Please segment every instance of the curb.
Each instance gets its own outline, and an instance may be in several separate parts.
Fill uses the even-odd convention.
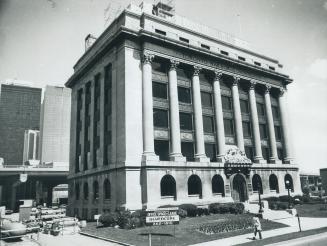
[[[99,236],[98,236],[84,232],[79,232],[79,234],[90,237],[106,241],[110,242],[115,243],[126,246],[136,246],[131,244],[125,243],[111,239],[106,238]]]

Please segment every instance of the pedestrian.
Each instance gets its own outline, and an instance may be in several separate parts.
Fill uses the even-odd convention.
[[[261,230],[262,232],[261,224],[259,219],[259,215],[255,215],[253,218],[254,234],[253,240],[257,239],[256,238],[257,231],[259,235],[259,239],[263,239],[262,238]]]

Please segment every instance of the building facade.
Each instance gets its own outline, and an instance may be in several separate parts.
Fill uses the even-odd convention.
[[[43,102],[41,107],[40,130],[40,155],[41,163],[52,163],[55,165],[69,165],[69,148],[71,103],[71,90],[67,88],[47,85],[45,89]]]
[[[42,91],[41,88],[36,88],[12,84],[0,84],[0,155],[4,160],[4,165],[23,165],[24,137],[25,130],[31,129],[34,130],[39,130],[40,109],[41,103],[41,95]]]
[[[320,170],[320,176],[321,178],[322,188],[324,191],[326,196],[327,186],[327,168],[323,168],[321,169]]]
[[[314,196],[324,195],[324,191],[322,188],[322,179],[320,175],[319,174],[305,173],[300,173],[300,177],[302,192],[309,195]]]
[[[39,146],[40,132],[36,130],[25,130],[24,139],[24,146],[23,161],[24,165],[32,165],[34,166],[40,164],[39,151]]]
[[[169,13],[165,15],[166,8],[158,14],[158,7],[143,3],[139,6],[129,5],[82,56],[74,67],[74,73],[66,84],[72,91],[69,193],[69,214],[89,219],[95,214],[121,207],[129,209],[153,208],[166,204],[176,205],[181,203],[208,204],[214,202],[248,201],[257,199],[259,192],[265,196],[287,195],[286,182],[293,194],[301,194],[301,188],[297,163],[293,161],[291,141],[289,136],[286,103],[287,85],[293,81],[282,72],[282,65],[276,60],[248,50],[245,42]]]

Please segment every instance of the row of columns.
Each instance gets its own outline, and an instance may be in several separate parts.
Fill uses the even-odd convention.
[[[143,134],[144,138],[143,145],[143,160],[158,160],[158,156],[154,154],[154,137],[153,114],[152,87],[152,70],[151,63],[153,56],[145,54],[143,60],[142,70],[143,86]],[[171,60],[168,74],[168,78],[170,117],[170,139],[171,143],[170,158],[173,161],[185,161],[185,157],[181,155],[181,142],[177,81],[177,75],[176,68],[179,64],[176,60]],[[199,77],[200,67],[194,66],[192,81],[192,94],[196,145],[195,152],[195,160],[201,162],[207,162],[210,160],[206,157],[205,150],[203,124],[201,98],[201,94]],[[215,70],[215,75],[213,83],[213,92],[215,116],[217,147],[217,161],[221,163],[225,154],[225,140],[223,114],[220,87],[220,82],[223,74]],[[251,85],[249,91],[249,100],[255,152],[255,162],[261,163],[264,162],[262,155],[259,121],[257,111],[255,93],[255,82],[251,80]],[[238,86],[240,78],[235,76],[232,86],[232,93],[236,138],[236,142],[239,149],[244,151],[244,142],[242,120]],[[275,164],[278,160],[274,124],[271,105],[270,94],[271,86],[266,86],[265,97],[265,105],[267,116],[271,153],[270,162]],[[284,141],[285,161],[291,161],[290,142],[287,129],[287,115],[285,107],[285,91],[281,90],[279,100],[282,128],[284,135]]]

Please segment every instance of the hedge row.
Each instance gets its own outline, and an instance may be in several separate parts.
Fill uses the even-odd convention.
[[[132,229],[145,226],[145,222],[146,214],[145,210],[138,210],[132,213],[128,211],[119,210],[115,212],[106,213],[100,216],[99,221],[104,227],[111,226],[111,227],[118,226],[124,229]]]

